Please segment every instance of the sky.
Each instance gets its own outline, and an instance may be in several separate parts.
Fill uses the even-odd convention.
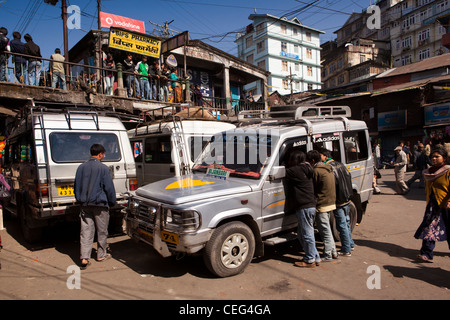
[[[372,4],[374,0],[255,0],[146,0],[101,0],[101,11],[138,20],[145,21],[146,33],[152,34],[158,27],[153,24],[162,25],[166,22],[171,22],[168,27],[175,32],[189,31],[191,40],[198,39],[233,55],[237,55],[237,47],[235,41],[236,33],[252,22],[248,17],[255,12],[259,14],[271,14],[279,17],[284,16],[290,19],[297,17],[302,24],[325,32],[321,37],[321,43],[334,39],[336,36],[333,32],[340,28],[353,12],[360,12]],[[42,0],[0,0],[0,24],[8,29],[8,37],[12,40],[12,32],[19,31],[22,35],[29,33],[33,38],[34,42],[41,47],[41,53],[44,58],[49,58],[56,47],[64,51],[63,26],[61,15],[61,0],[54,6],[46,3]],[[68,6],[75,5],[81,9],[81,30],[73,29],[68,31],[69,49],[74,45],[91,29],[97,29],[97,0],[67,0]]]

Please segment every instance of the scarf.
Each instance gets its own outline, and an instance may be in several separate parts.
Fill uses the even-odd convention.
[[[437,168],[435,167],[430,167],[429,169],[425,169],[423,172],[424,179],[431,182],[443,175],[449,170],[450,170],[450,165],[444,165],[442,166]]]

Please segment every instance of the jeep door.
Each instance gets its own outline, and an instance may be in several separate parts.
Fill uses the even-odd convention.
[[[263,236],[269,235],[284,230],[295,228],[297,224],[297,220],[294,207],[292,205],[290,191],[286,186],[285,179],[270,180],[268,179],[264,182],[262,196],[262,214],[263,218],[262,235]],[[279,152],[279,160],[275,165],[282,165],[286,166],[290,153],[295,150],[300,150],[306,153],[308,140],[306,136],[287,140],[281,145]]]

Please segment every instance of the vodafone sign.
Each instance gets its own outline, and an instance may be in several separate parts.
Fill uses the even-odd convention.
[[[122,28],[141,33],[145,33],[145,25],[143,21],[136,20],[103,12],[100,12],[101,27],[106,28],[115,27]]]

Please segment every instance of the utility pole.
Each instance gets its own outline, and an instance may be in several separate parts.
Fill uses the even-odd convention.
[[[68,38],[67,19],[67,2],[66,0],[62,0],[62,11],[63,27],[64,47],[65,61],[69,63],[69,57],[68,42]],[[65,63],[65,71],[66,75],[69,75],[69,65]]]
[[[101,0],[97,0],[97,11],[98,15],[97,19],[98,25],[98,37],[97,42],[96,67],[101,69],[102,65],[102,57],[101,44],[102,40],[101,27],[101,20],[100,16],[101,8]],[[100,78],[100,73],[101,75],[100,69],[97,69],[97,73],[96,71],[98,81]]]
[[[160,34],[161,35],[166,38],[167,38],[172,35],[173,37],[173,32],[179,33],[177,31],[173,30],[168,27],[174,20],[169,21],[171,22],[166,21],[164,24],[165,25],[160,25],[149,20],[150,23],[162,29],[163,30],[158,30]],[[172,32],[172,33],[170,32],[171,30]]]

